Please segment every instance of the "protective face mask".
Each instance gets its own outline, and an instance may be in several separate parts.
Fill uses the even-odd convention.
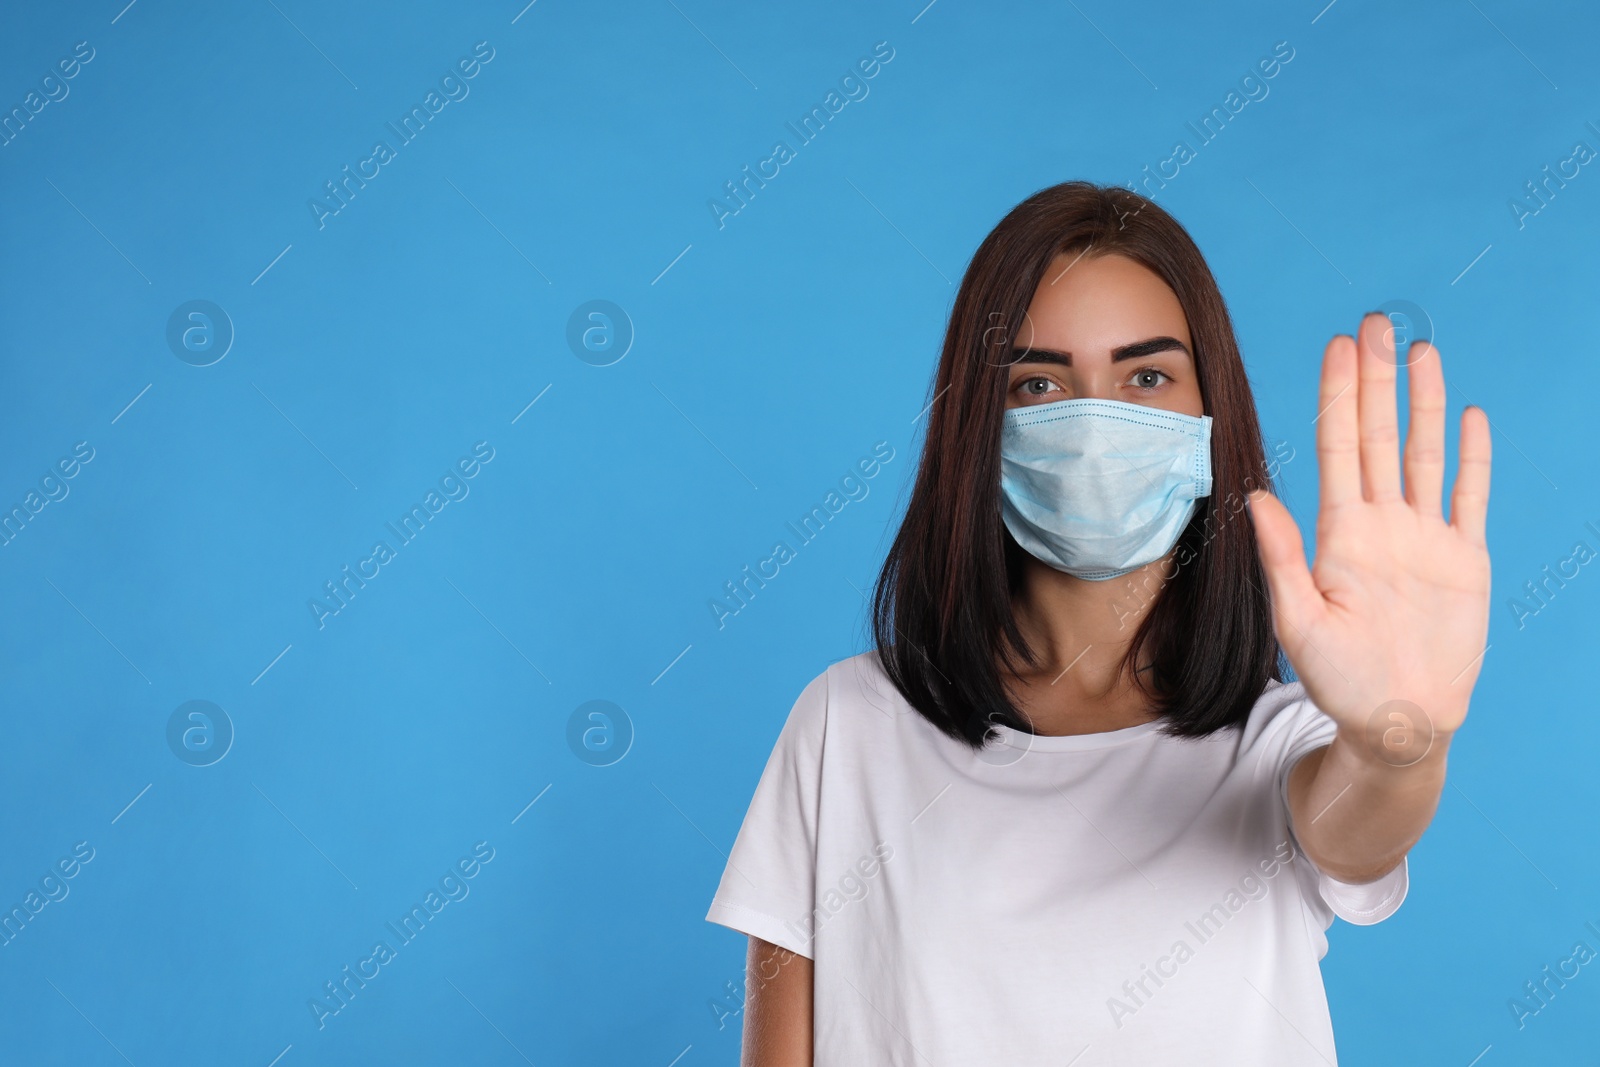
[[[1118,577],[1159,559],[1170,551],[1193,515],[1198,500],[1211,494],[1210,416],[1196,417],[1124,402],[1093,399],[1072,399],[1009,409],[1003,417],[1001,478],[1003,520],[1018,544],[1046,564],[1083,579],[1100,581]]]

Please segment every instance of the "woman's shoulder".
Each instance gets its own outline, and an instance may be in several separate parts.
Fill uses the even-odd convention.
[[[896,714],[892,700],[899,697],[878,663],[875,651],[871,651],[831,662],[801,688],[785,718],[774,751],[787,752],[806,760],[818,760],[830,745],[839,743],[841,735],[853,731],[853,725]]]
[[[1281,681],[1269,678],[1251,711],[1251,718],[1263,717],[1270,718],[1282,712],[1297,701],[1303,701],[1306,697],[1303,684],[1297,680]]]
[[[875,649],[831,662],[803,687],[796,700],[791,716],[801,729],[825,730],[830,722],[836,725],[861,719],[865,715],[893,720],[910,708],[887,675]]]
[[[1262,747],[1292,747],[1302,738],[1330,733],[1335,725],[1308,697],[1302,684],[1299,680],[1283,681],[1269,680],[1247,717],[1241,724],[1241,744],[1243,748]]]
[[[876,648],[834,662],[824,671],[822,677],[827,679],[830,701],[844,713],[854,713],[861,710],[875,711],[893,718],[911,709],[886,673]]]

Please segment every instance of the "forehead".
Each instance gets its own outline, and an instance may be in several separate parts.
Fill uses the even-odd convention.
[[[1039,283],[1015,342],[1020,346],[1036,346],[1069,350],[1102,350],[1155,335],[1173,336],[1193,348],[1187,321],[1175,292],[1152,270],[1121,254],[1100,255],[1072,253],[1056,257]]]

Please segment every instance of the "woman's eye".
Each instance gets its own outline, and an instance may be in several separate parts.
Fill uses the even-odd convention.
[[[1046,394],[1055,386],[1048,378],[1040,377],[1034,377],[1023,380],[1020,384],[1025,394],[1032,396],[1038,396]]]
[[[1158,386],[1162,379],[1171,380],[1170,376],[1160,370],[1153,368],[1145,368],[1136,372],[1131,380],[1132,384],[1141,389],[1152,389]]]

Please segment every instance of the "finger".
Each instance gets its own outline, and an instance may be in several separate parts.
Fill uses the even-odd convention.
[[[1296,633],[1304,631],[1323,609],[1323,598],[1306,563],[1302,534],[1287,508],[1272,494],[1259,489],[1248,497],[1250,513],[1275,612],[1285,620]],[[1287,636],[1280,630],[1280,642]]]
[[[1357,363],[1354,340],[1346,335],[1339,335],[1331,339],[1325,349],[1319,389],[1316,441],[1319,465],[1320,499],[1322,510],[1327,512],[1340,505],[1361,500],[1361,479],[1358,454]]]
[[[1358,413],[1360,437],[1360,464],[1366,499],[1374,502],[1395,500],[1400,497],[1395,380],[1396,370],[1393,352],[1393,324],[1381,311],[1364,315],[1358,334]]]
[[[1486,413],[1480,408],[1469,406],[1463,411],[1459,447],[1460,459],[1452,497],[1451,525],[1466,537],[1470,543],[1484,548],[1491,459],[1491,432]]]
[[[1408,373],[1410,412],[1404,455],[1405,496],[1409,504],[1421,514],[1437,517],[1441,514],[1441,499],[1445,452],[1445,385],[1439,353],[1430,342],[1420,341],[1410,347]]]

